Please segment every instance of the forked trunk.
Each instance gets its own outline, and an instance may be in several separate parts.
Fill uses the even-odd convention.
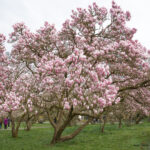
[[[58,141],[59,143],[60,137],[62,135],[58,134],[58,131],[56,130],[55,129],[53,137],[50,144],[53,145],[57,143]]]
[[[64,128],[60,127],[59,129],[55,129],[54,134],[54,135],[51,141],[51,145],[53,145],[59,142],[62,142],[67,141],[72,139],[81,132],[84,127],[89,124],[89,122],[93,119],[89,119],[88,121],[83,124],[72,133],[66,136],[61,137],[63,136],[61,136],[66,127],[66,125]]]
[[[53,118],[52,118],[49,110],[47,108],[47,112],[46,110],[50,124],[53,126],[54,130],[54,134],[52,139],[50,143],[50,145],[53,145],[59,142],[67,141],[68,140],[72,139],[77,135],[78,135],[83,128],[87,125],[88,125],[89,122],[92,121],[93,118],[89,118],[87,121],[74,131],[70,134],[62,137],[63,136],[61,136],[63,132],[67,127],[75,116],[77,116],[77,114],[73,114],[73,107],[72,105],[69,111],[67,116],[66,114],[66,117],[64,121],[63,118],[63,113],[61,109],[58,113],[57,122],[55,122]]]
[[[14,138],[18,137],[18,133],[20,125],[25,115],[24,113],[19,120],[17,121],[19,122],[15,122],[15,120],[11,115],[11,123],[12,137]]]

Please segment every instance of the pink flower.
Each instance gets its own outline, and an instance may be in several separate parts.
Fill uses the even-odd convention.
[[[102,108],[103,106],[104,108],[105,103],[106,105],[106,100],[102,98],[100,98],[99,97],[98,102]]]
[[[129,11],[126,11],[126,19],[129,21],[131,19],[131,15]]]
[[[70,108],[69,102],[65,102],[64,106],[64,110],[65,109],[69,110]]]
[[[119,97],[115,100],[115,104],[119,103],[120,101],[120,97]]]

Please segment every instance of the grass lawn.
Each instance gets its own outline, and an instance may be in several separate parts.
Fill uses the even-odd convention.
[[[19,137],[15,139],[14,140],[11,136],[11,131],[9,130],[0,130],[0,150],[150,150],[150,123],[143,123],[141,124],[128,127],[124,126],[120,129],[117,128],[117,125],[107,125],[105,131],[103,134],[99,132],[99,125],[90,125],[85,128],[80,134],[73,139],[72,140],[57,144],[55,146],[51,147],[49,145],[53,133],[53,129],[49,126],[49,124],[38,125],[34,125],[34,127],[40,127],[41,125],[41,128],[34,128],[30,131],[26,131],[22,130],[19,131]],[[76,128],[77,127],[68,127],[65,132],[65,134],[69,133],[70,132]],[[42,128],[45,126],[47,128]]]

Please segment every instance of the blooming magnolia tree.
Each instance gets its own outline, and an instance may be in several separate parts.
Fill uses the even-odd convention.
[[[33,110],[33,107],[32,102],[30,98],[31,97],[30,94],[32,94],[31,90],[34,83],[34,81],[32,78],[32,85],[31,82],[31,77],[30,73],[27,73],[27,71],[25,67],[20,65],[21,64],[15,64],[11,58],[8,58],[7,55],[4,54],[5,50],[3,43],[4,43],[5,37],[2,35],[0,35],[0,49],[1,53],[0,56],[0,75],[1,73],[0,79],[1,77],[0,84],[0,112],[6,116],[7,114],[11,120],[12,126],[12,135],[13,137],[17,137],[18,136],[18,132],[20,125],[21,122],[24,118],[28,112],[33,113],[35,113],[35,106]]]
[[[114,115],[113,117],[117,119],[119,123],[119,127],[121,127],[122,123],[122,120],[124,120],[128,123],[130,123],[132,121],[133,124],[133,121],[137,124],[143,119],[150,116],[150,101],[149,96],[150,98],[150,93],[149,84],[146,84],[145,87],[141,87],[137,88],[135,87],[131,90],[126,90],[123,92],[119,92],[119,94],[121,98],[121,102],[116,105],[115,105],[111,107],[107,110],[107,115],[105,111],[105,113],[107,117],[111,116],[112,114]],[[145,82],[147,82],[146,80]]]
[[[51,123],[55,129],[55,134],[52,143],[54,142],[63,141],[74,137],[82,128],[80,128],[71,135],[64,137],[59,137],[64,129],[73,118],[77,115],[86,115],[90,117],[98,117],[105,107],[112,105],[115,100],[118,88],[114,85],[112,83],[111,77],[108,77],[109,73],[109,68],[107,65],[98,63],[92,64],[88,60],[82,53],[76,49],[73,53],[65,59],[63,59],[50,53],[49,54],[49,60],[44,58],[39,65],[38,72],[40,76],[37,77],[37,79],[40,83],[38,89],[40,97],[39,100],[46,102],[49,106],[48,111],[48,115]],[[58,115],[56,125],[51,118],[51,113],[52,111],[56,112]],[[61,120],[62,116],[65,112],[67,116],[65,121],[61,124]]]
[[[124,100],[123,105],[124,105],[126,109],[122,109],[122,113],[126,114],[127,118],[133,118],[137,124],[140,120],[147,116],[147,118],[150,114],[150,101],[149,97],[150,95],[149,91],[149,87],[142,87],[144,88],[140,88],[137,90],[133,90],[129,92],[128,90],[128,92],[124,92],[123,96]],[[136,117],[137,115],[137,119]]]
[[[5,54],[4,55],[5,49],[4,44],[5,38],[1,33],[0,35],[0,105],[2,102],[2,97],[4,97],[5,93],[5,87],[4,82],[6,84],[8,82],[7,77],[8,71],[7,64],[7,60]],[[1,110],[1,105],[0,108]]]
[[[47,111],[48,117],[51,124],[54,128],[54,135],[51,144],[71,139],[77,135],[88,123],[93,117],[99,118],[101,114],[105,111],[105,108],[109,107],[113,104],[118,103],[121,99],[117,96],[118,92],[123,101],[123,93],[130,90],[148,86],[150,81],[147,74],[149,67],[147,61],[146,63],[148,51],[137,41],[131,40],[136,30],[126,27],[126,21],[130,20],[130,12],[123,12],[119,6],[112,2],[112,7],[109,12],[104,7],[100,8],[95,3],[86,10],[79,8],[75,11],[72,11],[71,19],[65,21],[61,30],[60,31],[56,31],[55,27],[47,22],[36,33],[32,33],[23,23],[18,23],[13,26],[14,30],[10,35],[9,41],[13,43],[11,58],[15,63],[25,67],[28,72],[29,79],[34,80],[23,80],[24,84],[28,85],[26,91],[30,96],[26,99],[30,101],[37,107],[37,106]],[[62,136],[62,133],[73,118],[79,115],[88,116],[88,121],[68,136]],[[20,89],[21,84],[17,84]],[[16,101],[20,104],[19,100]],[[28,87],[33,87],[29,89]]]
[[[9,83],[6,85],[5,86],[5,92],[6,92],[1,98],[1,105],[0,109],[2,113],[3,112],[7,113],[11,120],[12,126],[12,135],[13,137],[17,137],[18,135],[18,131],[20,126],[21,120],[22,122],[24,118],[28,112],[32,113],[35,111],[31,109],[33,108],[32,103],[32,102],[30,99],[30,88],[24,83],[27,83],[28,80],[22,76],[23,77],[18,77],[17,74],[16,74],[12,73],[8,78],[9,79]],[[11,75],[15,75],[14,77]],[[16,69],[15,72],[16,73]]]
[[[5,104],[6,108],[6,110],[4,107],[4,111],[8,112],[10,118],[12,123],[12,135],[13,137],[17,137],[18,135],[19,128],[22,121],[29,116],[29,112],[31,117],[31,115],[37,115],[38,113],[36,107],[33,106],[33,103],[31,98],[32,92],[32,87],[34,84],[34,79],[28,74],[25,73],[21,75],[16,79],[16,75],[14,79],[13,77],[12,83],[13,81],[12,86],[10,91],[8,91],[6,92],[11,94],[7,97],[5,98],[5,102],[1,105],[4,106]]]

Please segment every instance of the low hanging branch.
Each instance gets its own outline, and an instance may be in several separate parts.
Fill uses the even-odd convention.
[[[150,80],[149,79],[145,81],[141,81],[143,82],[136,84],[138,85],[133,86],[129,86],[118,90],[118,92],[123,92],[128,90],[132,90],[144,87],[149,87],[150,85]]]
[[[90,121],[91,123],[92,119],[91,117],[90,119],[89,119],[82,125],[76,130],[71,134],[63,137],[61,137],[59,141],[63,142],[64,141],[69,140],[73,138],[78,134],[80,133],[83,128],[89,124]]]

